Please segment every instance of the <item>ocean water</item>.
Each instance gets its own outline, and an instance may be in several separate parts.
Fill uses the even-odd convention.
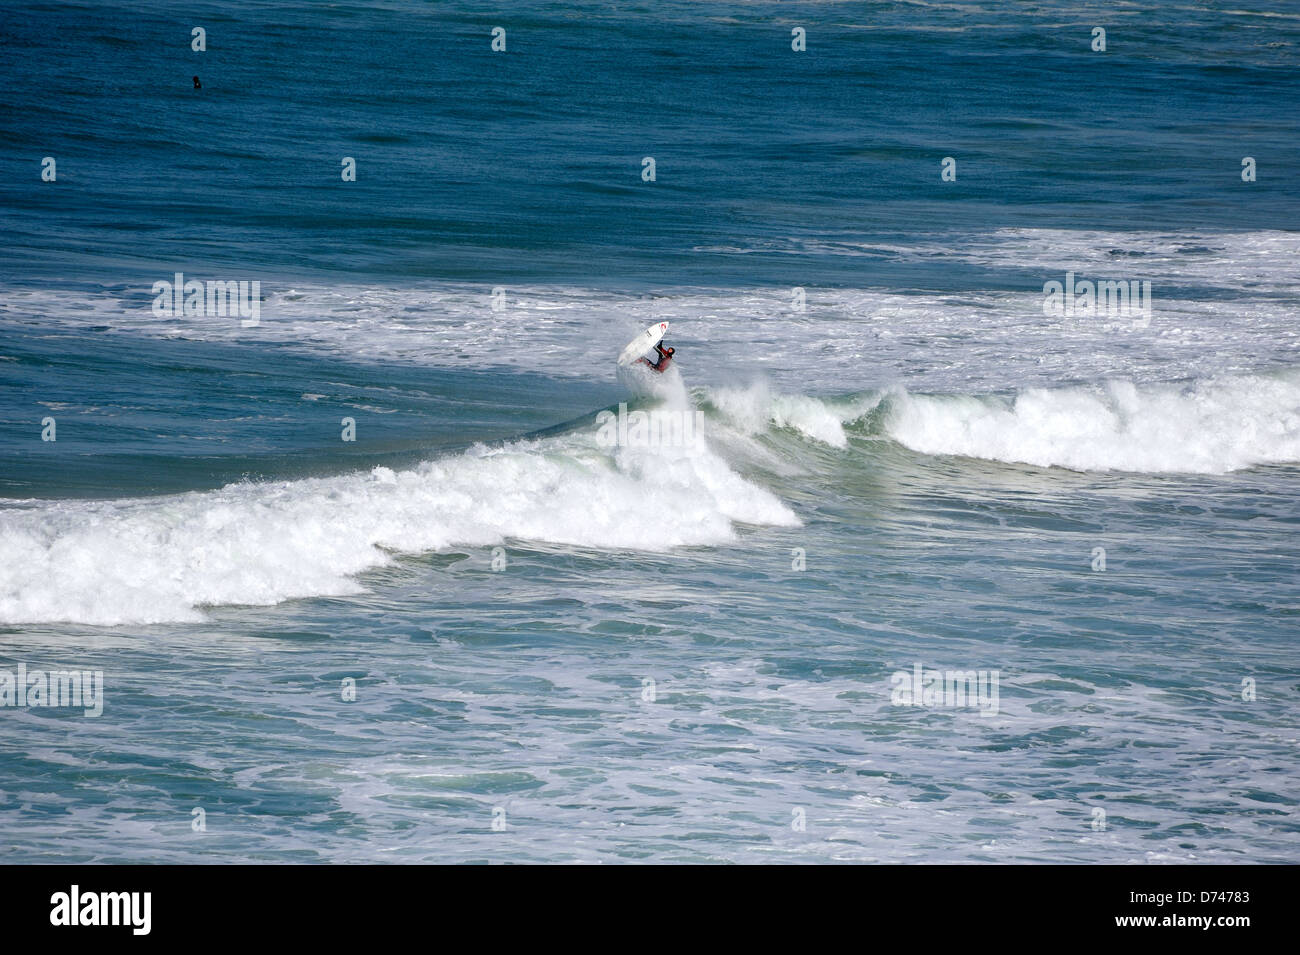
[[[0,860],[7,862],[1298,862],[1300,413],[1300,13],[1292,3],[1030,3],[284,3],[0,5],[0,704],[7,672],[103,671],[102,708],[0,705]],[[156,314],[154,284],[186,279],[260,282],[260,317]],[[1151,283],[1148,312],[1047,314],[1044,285],[1075,280]],[[609,445],[602,422],[621,410],[698,422],[700,441]],[[896,689],[916,670],[982,673],[982,698],[899,705]],[[618,350],[645,326],[666,319],[678,361],[662,378],[616,368]]]

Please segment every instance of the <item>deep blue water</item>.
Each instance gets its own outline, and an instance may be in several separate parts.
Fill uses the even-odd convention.
[[[779,252],[804,240],[884,241],[922,231],[1024,227],[1131,229],[1288,229],[1296,226],[1297,194],[1288,184],[1297,149],[1296,11],[1287,3],[1262,4],[1257,15],[1102,4],[970,5],[961,9],[905,3],[423,4],[277,4],[196,4],[179,17],[170,4],[38,4],[5,10],[0,196],[13,272],[59,279],[188,265],[399,280],[691,282],[706,285],[860,283],[890,278],[889,262],[791,259]],[[59,187],[37,188],[40,158],[59,161]],[[1250,189],[1240,184],[1240,159],[1255,156],[1262,172]],[[958,159],[958,184],[941,182],[938,163],[946,155]],[[698,249],[735,244],[759,250],[742,259]],[[357,158],[357,182],[341,182],[341,157]],[[808,30],[807,52],[790,51],[793,25]],[[208,30],[206,53],[189,49],[192,26]],[[1090,50],[1092,27],[1108,29],[1106,53]],[[490,50],[492,26],[506,27],[507,52]],[[639,177],[643,156],[657,159],[653,188]]]

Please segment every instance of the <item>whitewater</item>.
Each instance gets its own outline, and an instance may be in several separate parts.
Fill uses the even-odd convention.
[[[596,413],[557,435],[482,445],[398,471],[388,467],[299,481],[247,482],[170,497],[88,502],[11,501],[0,516],[0,623],[63,621],[107,625],[201,620],[203,606],[224,604],[269,605],[293,598],[357,594],[356,574],[389,563],[393,554],[495,546],[514,539],[592,549],[657,551],[733,542],[737,525],[799,526],[799,518],[773,491],[738,474],[737,465],[759,459],[770,431],[842,452],[842,467],[871,468],[869,439],[884,439],[928,456],[952,456],[1075,471],[1222,474],[1253,466],[1300,464],[1300,371],[1143,386],[1122,380],[1053,390],[1035,388],[1010,396],[913,394],[904,389],[827,399],[775,392],[767,385],[699,390],[692,399],[675,369],[667,386],[644,404],[708,409],[706,441],[701,447],[604,447]]]

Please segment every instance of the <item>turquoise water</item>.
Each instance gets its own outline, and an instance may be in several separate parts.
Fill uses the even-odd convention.
[[[1293,182],[1300,16],[1283,2],[1242,10],[1075,4],[422,4],[202,4],[180,18],[167,4],[3,7],[0,19],[0,702],[5,671],[102,670],[102,715],[74,707],[0,706],[0,857],[9,862],[554,862],[558,861],[1297,862],[1297,492],[1300,475],[1300,205]],[[260,319],[153,313],[153,283],[186,278],[261,282]],[[1067,278],[1151,282],[1149,315],[1045,315],[1042,287]],[[895,677],[915,668],[996,673],[996,705],[896,705]],[[699,445],[606,446],[597,414],[620,408],[703,416]],[[666,319],[679,360],[661,380],[616,369],[614,356],[643,327]],[[191,27],[207,29],[207,52],[189,49]],[[1107,51],[1089,49],[1092,27],[1107,28]],[[793,27],[807,28],[807,52],[789,49]]]

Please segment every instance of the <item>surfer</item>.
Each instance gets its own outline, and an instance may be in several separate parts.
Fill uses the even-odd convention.
[[[660,373],[666,370],[671,363],[675,350],[673,347],[666,347],[661,343],[657,343],[654,347],[659,356],[656,362],[651,362],[644,357],[639,359],[640,362],[645,364],[653,370]]]

